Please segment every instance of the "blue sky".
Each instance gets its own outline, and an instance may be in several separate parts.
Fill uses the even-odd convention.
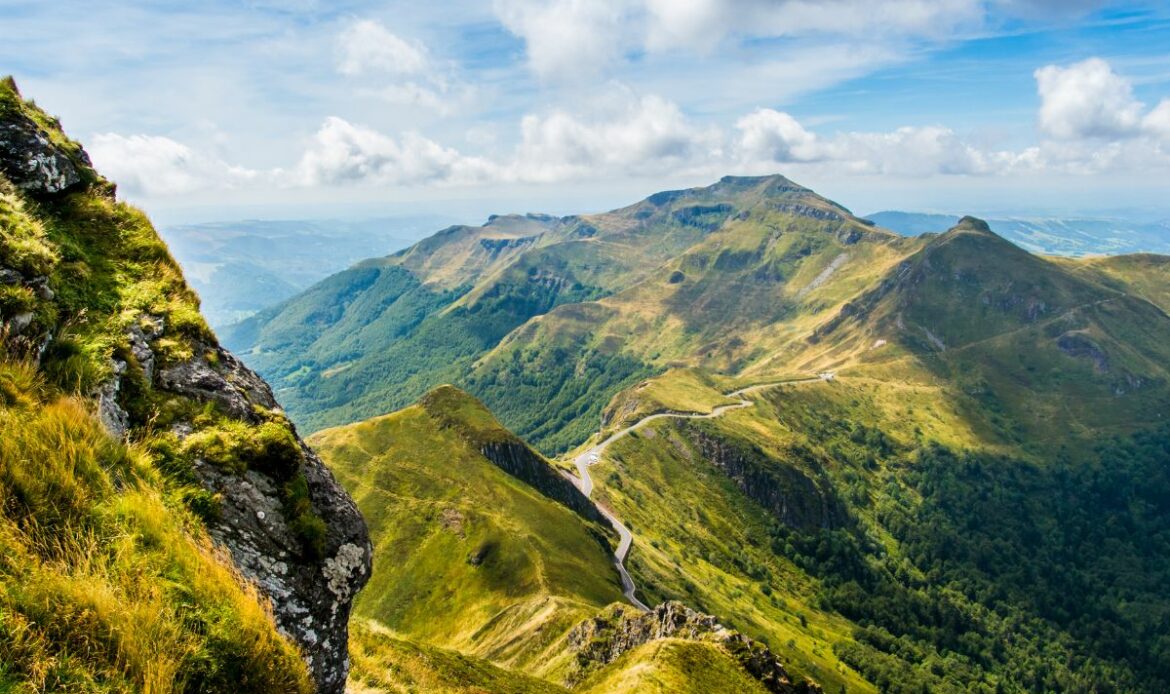
[[[1094,214],[1132,208],[1170,210],[1170,10],[1165,3],[1116,3],[1075,0],[512,0],[443,3],[280,0],[241,2],[101,2],[0,0],[0,71],[14,73],[25,94],[59,116],[126,196],[166,222],[235,218],[441,213],[474,219],[495,211],[581,212],[617,206],[664,188],[705,184],[725,174],[783,173],[861,212],[892,208],[999,214]]]

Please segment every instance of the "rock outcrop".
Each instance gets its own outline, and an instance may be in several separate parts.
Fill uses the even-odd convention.
[[[78,186],[83,182],[82,167],[90,167],[90,161],[84,151],[79,149],[74,153],[69,153],[61,146],[53,142],[52,135],[27,115],[18,111],[6,109],[0,116],[0,170],[18,188],[33,196],[41,196],[58,193]]]
[[[236,567],[270,602],[278,629],[299,646],[320,692],[344,692],[348,669],[348,620],[353,598],[370,576],[372,551],[366,526],[352,499],[284,419],[268,385],[216,342],[206,327],[187,315],[187,325],[178,326],[137,306],[110,303],[80,304],[76,296],[87,296],[86,274],[55,275],[52,237],[38,234],[45,249],[36,264],[27,260],[30,250],[0,254],[0,283],[21,300],[17,308],[0,308],[0,345],[33,361],[47,360],[70,320],[83,319],[103,331],[93,344],[112,345],[102,381],[87,392],[106,428],[115,436],[136,438],[145,447],[160,438],[181,443],[213,417],[252,435],[264,426],[281,431],[285,466],[277,468],[242,459],[243,471],[195,457],[181,482],[199,482],[213,501],[214,511],[202,515],[209,535],[228,551]],[[83,149],[64,135],[56,121],[22,99],[9,78],[0,85],[0,188],[6,207],[22,214],[31,199],[45,204],[55,214],[68,215],[76,194],[113,210],[113,186],[94,172]],[[178,270],[145,220],[140,223],[141,244],[163,249],[150,263],[136,264],[117,256],[117,243],[103,247],[101,263],[125,263],[118,281],[137,282],[152,268],[167,266],[171,279],[154,302],[167,307],[179,305],[192,314],[197,300],[178,276]],[[78,233],[125,233],[101,228],[104,221],[87,220]],[[69,305],[61,302],[58,293],[74,297]],[[158,431],[165,408],[166,431]]]
[[[593,503],[569,480],[555,472],[550,464],[523,442],[518,439],[483,443],[480,449],[482,455],[502,470],[534,487],[546,496],[559,502],[571,509],[586,519],[607,524]]]
[[[348,622],[353,598],[370,577],[372,566],[372,548],[364,521],[352,500],[317,455],[297,438],[302,455],[301,466],[313,512],[323,522],[325,533],[320,554],[306,553],[301,538],[291,525],[282,497],[282,480],[254,469],[237,474],[205,461],[196,461],[195,472],[201,484],[220,499],[218,519],[208,522],[210,536],[229,550],[235,564],[271,602],[278,627],[302,647],[321,692],[343,692],[348,671]],[[202,357],[158,372],[155,386],[200,402],[212,402],[243,421],[260,424],[260,412],[278,407],[267,384],[226,350],[209,344],[207,354],[215,354],[214,363]]]
[[[811,694],[823,691],[818,684],[803,680],[794,682],[775,654],[766,646],[720,624],[716,617],[695,611],[678,602],[665,602],[646,613],[621,605],[616,605],[574,627],[567,636],[570,647],[576,654],[580,677],[615,660],[624,654],[654,640],[668,638],[711,642],[721,647],[769,691],[778,694]]]
[[[792,528],[801,530],[830,529],[843,526],[847,521],[847,515],[842,504],[833,491],[831,481],[821,476],[813,477],[793,465],[775,460],[756,447],[727,440],[711,433],[705,423],[683,420],[676,424],[679,430],[696,448],[701,456],[733,481],[740,491],[772,513],[779,521]]]

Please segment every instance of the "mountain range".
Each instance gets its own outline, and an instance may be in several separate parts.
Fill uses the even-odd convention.
[[[1170,688],[1170,469],[1170,258],[1152,253],[1078,258],[1032,254],[969,216],[936,233],[899,235],[782,176],[726,177],[707,187],[663,192],[612,212],[582,216],[500,215],[481,226],[453,226],[396,253],[359,262],[219,333],[229,352],[199,313],[197,296],[144,214],[123,203],[77,144],[7,79],[0,86],[0,547],[0,691],[645,692],[872,692],[1163,691]]]
[[[272,382],[294,421],[311,430],[333,426],[310,438],[333,466],[382,471],[388,459],[422,461],[413,435],[385,430],[375,446],[340,444],[389,420],[345,424],[401,407],[400,418],[434,397],[432,387],[451,381],[545,455],[564,471],[602,439],[638,425],[598,456],[594,497],[633,531],[627,567],[645,605],[682,603],[772,647],[792,674],[835,690],[937,691],[1159,687],[1167,671],[1155,643],[1164,610],[1152,579],[1168,570],[1155,548],[1168,537],[1164,470],[1170,353],[1170,259],[1149,254],[1078,258],[1036,256],[996,234],[985,221],[963,217],[942,233],[898,235],[781,176],[725,178],[709,187],[665,192],[609,213],[560,218],[535,215],[494,217],[481,227],[453,227],[392,256],[366,261],[226,332],[225,339]],[[473,620],[471,640],[421,633],[415,617],[389,619],[399,637],[455,649],[532,676],[571,684],[577,680],[546,652],[535,662],[497,650],[499,621]],[[538,622],[543,632],[559,633],[581,614],[550,606]],[[402,587],[379,584],[361,600],[402,599]],[[359,497],[359,505],[383,515],[404,502]],[[530,615],[534,608],[518,596],[500,613]],[[533,622],[507,624],[519,643]],[[1140,492],[1122,479],[1152,481]]]

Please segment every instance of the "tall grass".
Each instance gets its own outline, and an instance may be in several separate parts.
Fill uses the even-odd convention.
[[[1,364],[0,369],[0,571],[0,691],[106,691],[147,692],[200,691],[311,692],[307,670],[294,646],[277,632],[267,606],[212,545],[201,528],[157,472],[146,452],[111,439],[81,401],[70,397],[38,402],[35,372],[20,364]]]

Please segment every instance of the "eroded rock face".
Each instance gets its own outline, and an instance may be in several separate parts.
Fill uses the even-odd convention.
[[[13,114],[0,120],[0,168],[15,186],[35,196],[55,194],[76,186],[82,182],[80,171],[71,157],[51,142],[37,124],[23,115]],[[83,164],[88,166],[90,162],[84,152],[79,152]]]
[[[372,549],[365,523],[353,501],[317,456],[297,438],[304,456],[302,467],[314,513],[324,521],[327,532],[321,557],[307,556],[300,539],[285,519],[279,482],[252,469],[241,476],[208,463],[196,462],[195,473],[204,487],[221,497],[219,520],[207,522],[211,537],[228,549],[236,566],[270,599],[278,627],[301,646],[321,692],[343,692],[348,671],[348,622],[353,598],[369,578],[372,566]],[[157,372],[155,386],[205,402],[214,402],[234,416],[253,423],[260,421],[253,406],[269,409],[278,407],[267,384],[226,350],[209,345],[214,361],[199,357]],[[140,364],[145,360],[135,352]]]
[[[715,643],[723,648],[754,678],[758,680],[770,691],[779,694],[810,694],[822,691],[819,685],[805,680],[794,682],[778,659],[768,647],[720,624],[716,617],[693,610],[678,602],[670,601],[659,605],[649,612],[642,612],[620,604],[574,627],[568,635],[569,647],[577,653],[577,660],[583,674],[615,660],[625,653],[657,639],[674,638]]]
[[[354,503],[321,461],[298,437],[294,479],[303,475],[308,499],[312,514],[301,510],[296,517],[320,519],[325,529],[309,543],[287,522],[285,479],[275,479],[262,471],[248,470],[242,474],[198,460],[194,463],[195,478],[218,498],[217,511],[205,520],[210,536],[228,551],[237,569],[270,600],[278,628],[301,648],[320,692],[343,693],[348,672],[348,620],[353,598],[370,577],[372,552],[368,530]],[[115,350],[109,365],[110,377],[89,393],[105,426],[114,436],[123,437],[146,425],[141,398],[143,389],[177,395],[195,404],[211,403],[224,415],[256,426],[279,409],[268,384],[210,338],[194,339],[189,361],[165,363],[157,346],[166,337],[190,339],[176,334],[159,316],[139,315],[126,330],[126,350]],[[0,174],[29,197],[44,199],[78,190],[110,197],[115,189],[93,171],[85,151],[36,118],[48,117],[0,102]],[[42,325],[31,311],[0,317],[0,333],[12,345],[19,341],[27,354],[40,358],[60,326]],[[56,295],[47,277],[27,277],[16,269],[0,267],[0,284],[21,285],[40,302],[52,302]],[[172,425],[172,432],[181,438],[192,432],[194,423],[180,420]]]
[[[560,502],[586,519],[605,524],[606,522],[589,499],[583,495],[573,483],[555,472],[551,466],[522,441],[517,440],[484,443],[480,449],[482,455],[502,470],[538,489],[546,496]]]
[[[742,492],[768,510],[780,521],[789,527],[802,530],[831,529],[845,525],[848,518],[843,505],[834,493],[827,478],[813,478],[798,468],[772,459],[762,451],[734,443],[709,432],[702,422],[684,421],[677,424],[678,429],[698,450],[701,456],[733,481]]]

